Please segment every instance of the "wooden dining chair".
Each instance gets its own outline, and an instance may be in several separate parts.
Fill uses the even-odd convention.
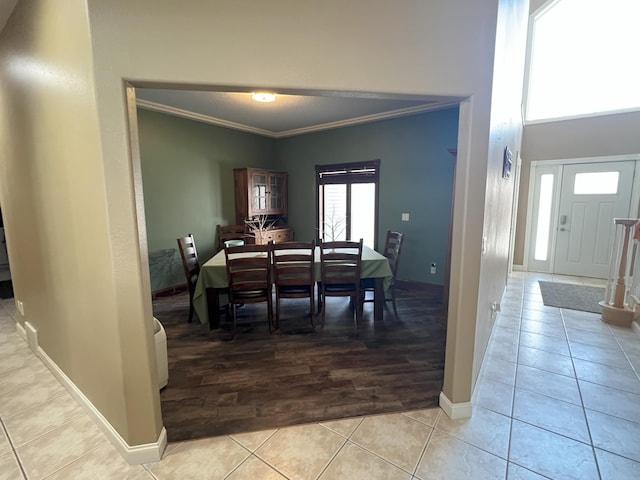
[[[360,279],[363,242],[361,238],[359,242],[345,241],[321,242],[320,246],[321,264],[321,281],[320,285],[321,319],[322,327],[325,323],[326,297],[346,296],[351,297],[351,304],[355,311],[355,321],[356,327],[362,316],[362,299],[360,291]]]
[[[230,312],[233,325],[235,329],[236,310],[238,305],[263,302],[267,303],[268,326],[271,333],[274,329],[272,299],[271,251],[271,244],[261,245],[251,244],[239,246],[224,246],[229,287],[228,285]]]
[[[193,298],[196,284],[200,271],[200,264],[198,258],[196,247],[193,235],[191,233],[186,236],[177,239],[177,242],[187,283],[189,294],[189,309],[188,322],[191,324],[194,312]]]
[[[280,325],[280,298],[309,298],[311,327],[315,330],[314,317],[315,313],[314,290],[315,283],[314,272],[314,256],[315,246],[314,242],[284,242],[272,244],[272,256],[275,292],[276,312],[275,321],[277,330]]]
[[[396,317],[398,316],[397,312],[395,286],[398,267],[405,234],[392,231],[388,229],[386,233],[385,245],[382,253],[388,260],[392,273],[392,282],[390,287],[391,299],[384,299],[387,301],[392,301],[393,310]],[[371,278],[361,280],[362,295],[366,295],[366,292],[374,292],[375,288],[375,279]],[[363,301],[372,302],[375,300],[364,298]]]
[[[246,225],[217,225],[217,251],[221,251],[224,247],[226,241],[231,240],[241,240],[246,241],[247,239]]]

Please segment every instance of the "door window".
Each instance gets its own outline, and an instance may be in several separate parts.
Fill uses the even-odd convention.
[[[538,261],[547,261],[549,257],[549,247],[551,228],[551,220],[554,180],[554,173],[540,174],[540,181],[538,204],[538,215],[537,213],[534,259]]]
[[[593,195],[616,194],[618,191],[619,171],[612,171],[610,172],[596,172],[578,173],[575,175],[574,186],[574,195]]]
[[[318,237],[325,241],[350,240],[358,240],[362,238],[364,244],[372,248],[376,248],[378,207],[379,173],[379,160],[345,164],[323,165],[316,165],[317,205],[317,213]]]

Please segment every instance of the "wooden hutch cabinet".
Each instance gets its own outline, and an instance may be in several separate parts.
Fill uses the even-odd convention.
[[[234,169],[235,202],[236,212],[236,224],[244,224],[246,220],[251,219],[259,215],[267,215],[272,220],[276,222],[277,227],[266,231],[263,240],[255,239],[260,243],[270,240],[277,242],[292,240],[292,231],[286,226],[287,208],[287,173],[253,168]]]

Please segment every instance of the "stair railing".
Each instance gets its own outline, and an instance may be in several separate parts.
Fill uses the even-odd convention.
[[[632,322],[640,316],[640,253],[639,249],[640,239],[640,219],[618,219],[614,219],[615,231],[614,248],[611,255],[609,276],[605,293],[605,300],[600,303],[602,307],[602,318],[604,322],[625,326],[630,326]]]

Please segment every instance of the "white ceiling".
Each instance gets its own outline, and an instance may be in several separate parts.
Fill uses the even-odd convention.
[[[461,99],[449,97],[439,97],[373,94],[369,93],[288,91],[278,94],[273,103],[260,103],[251,99],[251,88],[244,91],[207,91],[137,88],[136,94],[139,107],[163,112],[196,120],[277,138],[378,120],[409,115],[457,104]]]

